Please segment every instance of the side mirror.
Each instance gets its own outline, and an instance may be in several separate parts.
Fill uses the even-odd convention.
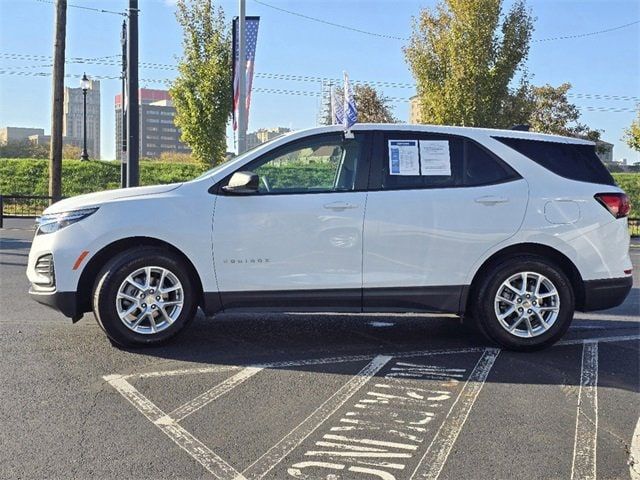
[[[246,194],[257,193],[259,188],[259,179],[258,175],[250,171],[241,171],[233,174],[227,185],[222,187],[225,192],[235,194]]]

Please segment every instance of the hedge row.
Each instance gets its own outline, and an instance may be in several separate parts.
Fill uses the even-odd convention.
[[[66,197],[102,190],[119,188],[120,182],[120,162],[64,160],[62,168],[62,194]],[[7,195],[47,195],[48,189],[48,161],[33,159],[0,159],[0,193]],[[183,181],[195,178],[203,172],[204,168],[196,164],[183,164],[152,161],[141,161],[140,166],[140,185],[164,184]]]
[[[119,187],[120,175],[120,166],[119,162],[64,160],[62,173],[63,183],[63,196],[70,196]],[[0,193],[7,195],[48,195],[48,164],[47,160],[27,159],[0,159]],[[141,161],[140,166],[140,185],[165,184],[193,179],[204,171],[204,167],[194,164],[167,163],[156,161]],[[314,164],[303,167],[262,167],[266,170],[276,168],[287,174],[279,173],[280,181],[276,188],[288,187],[303,180],[310,185],[319,185],[333,182],[333,167],[319,171]],[[617,182],[631,198],[632,206],[631,217],[640,218],[640,173],[612,173]]]

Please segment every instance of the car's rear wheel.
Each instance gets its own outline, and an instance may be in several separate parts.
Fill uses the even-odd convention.
[[[104,267],[98,276],[93,295],[93,308],[97,321],[112,341],[122,346],[151,345],[162,343],[177,334],[194,316],[197,306],[197,294],[194,288],[194,282],[181,259],[166,249],[146,247],[128,250],[118,255]]]
[[[556,342],[568,329],[574,313],[575,301],[571,284],[562,270],[552,263],[542,258],[533,256],[520,256],[507,259],[493,267],[483,278],[480,288],[476,289],[477,297],[474,301],[474,316],[481,331],[491,340],[506,348],[516,350],[533,350],[543,348]]]

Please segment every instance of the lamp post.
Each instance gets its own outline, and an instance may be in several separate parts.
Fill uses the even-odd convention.
[[[80,84],[83,94],[83,147],[81,156],[81,160],[87,160],[89,159],[87,151],[87,107],[86,103],[87,91],[90,85],[90,82],[85,73],[84,73],[82,78]]]

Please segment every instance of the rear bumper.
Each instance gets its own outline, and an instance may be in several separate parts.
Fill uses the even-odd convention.
[[[78,305],[78,298],[76,292],[42,291],[31,288],[29,292],[30,297],[39,303],[46,305],[60,312],[64,315],[70,318],[75,322],[82,318],[83,314]]]
[[[632,276],[612,279],[592,280],[584,282],[584,302],[580,309],[582,311],[587,311],[602,310],[615,307],[623,303],[632,288],[633,282]]]

